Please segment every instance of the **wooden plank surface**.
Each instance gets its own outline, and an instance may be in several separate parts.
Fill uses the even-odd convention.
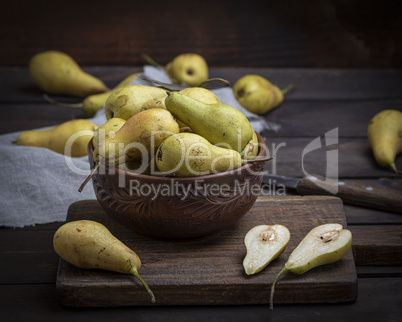
[[[330,197],[289,197],[259,198],[248,214],[235,226],[202,238],[186,240],[162,240],[139,235],[118,224],[101,210],[96,201],[83,201],[73,204],[69,209],[67,220],[90,219],[104,223],[112,233],[137,252],[143,263],[140,273],[156,295],[157,305],[205,305],[268,304],[269,294],[269,286],[286,261],[289,254],[312,228],[320,224],[334,222],[347,226],[342,204],[338,198]],[[140,284],[133,279],[121,274],[110,272],[78,269],[61,259],[57,279],[58,295],[61,303],[68,306],[130,306],[150,304],[148,295]],[[276,303],[334,303],[354,301],[357,295],[357,278],[351,249],[342,260],[333,264],[317,268],[301,276],[288,274],[278,282],[275,298]],[[282,224],[288,227],[291,233],[291,239],[284,253],[262,272],[253,276],[246,276],[241,263],[245,255],[244,237],[248,230],[259,224]]]
[[[401,305],[402,299],[402,293],[397,287],[400,277],[394,278],[367,278],[359,279],[357,301],[352,304],[348,303],[330,304],[277,304],[271,312],[267,305],[241,306],[176,306],[170,307],[140,306],[132,308],[73,308],[60,305],[55,296],[54,284],[48,284],[0,285],[0,308],[2,312],[2,318],[6,321],[22,321],[39,322],[48,321],[71,322],[82,322],[95,319],[100,322],[113,320],[124,321],[136,321],[141,322],[156,321],[160,322],[169,321],[185,322],[189,320],[198,322],[247,321],[251,319],[258,321],[293,321],[299,317],[304,321],[360,321],[364,319],[368,321],[375,321],[375,317],[379,317],[377,321],[399,321],[402,313]]]
[[[242,306],[139,306],[132,308],[82,308],[78,310],[60,305],[56,300],[56,279],[59,260],[52,247],[52,236],[61,223],[52,223],[27,227],[22,229],[0,228],[0,308],[3,319],[13,321],[43,321],[47,320],[68,321],[86,321],[91,318],[100,321],[120,320],[153,321],[185,321],[266,320],[278,321],[302,319],[313,321],[332,320],[378,320],[397,321],[401,315],[401,258],[402,238],[400,238],[402,216],[395,214],[351,206],[344,206],[349,229],[354,232],[353,251],[359,279],[357,301],[352,304],[305,304],[277,305],[274,311],[270,312],[266,305]],[[273,112],[266,115],[267,120],[274,119],[282,123],[282,133],[269,133],[268,139],[280,143],[285,137],[287,146],[279,151],[282,161],[276,165],[286,174],[301,175],[300,153],[309,142],[335,123],[339,123],[341,141],[350,145],[341,145],[340,153],[342,166],[341,176],[346,178],[358,175],[359,180],[365,182],[384,182],[386,186],[400,187],[400,178],[389,176],[388,172],[364,159],[370,155],[364,135],[364,128],[370,113],[384,103],[389,106],[400,103],[401,95],[400,87],[401,70],[363,70],[267,68],[246,68],[212,68],[213,75],[227,78],[232,82],[245,73],[256,72],[265,75],[284,87],[298,75],[302,76],[295,91],[288,94],[283,105]],[[0,67],[0,106],[2,113],[0,120],[0,133],[4,133],[50,125],[82,116],[79,111],[56,109],[43,102],[41,91],[34,87],[26,68],[13,67],[9,68]],[[128,66],[104,67],[84,67],[89,71],[101,77],[111,86],[117,83],[125,73],[139,67]],[[318,164],[311,154],[308,171]],[[364,169],[351,163],[363,159]],[[325,151],[321,150],[318,157],[324,162]],[[137,291],[145,298],[142,288]],[[145,256],[143,271],[147,265]],[[65,97],[67,101],[78,101]],[[327,109],[331,111],[329,119]]]
[[[101,65],[124,64],[138,65],[142,63],[141,53],[148,53],[164,65],[177,54],[185,52],[200,52],[213,66],[296,67],[369,67],[373,68],[401,67],[402,50],[400,45],[401,15],[395,1],[376,2],[315,0],[302,5],[296,0],[290,0],[285,2],[249,0],[246,5],[238,5],[229,0],[219,1],[206,0],[189,5],[182,0],[171,0],[168,7],[160,0],[136,2],[117,0],[113,2],[84,2],[76,0],[54,2],[49,0],[37,2],[14,1],[9,3],[6,10],[0,11],[0,31],[3,47],[0,53],[0,64],[16,65],[25,64],[34,53],[47,49],[58,49],[69,53],[82,64]]]
[[[283,89],[296,80],[294,89],[285,96],[285,102],[306,101],[310,103],[321,102],[341,101],[338,106],[338,114],[342,111],[350,113],[349,108],[345,109],[351,102],[360,100],[367,104],[366,110],[374,103],[369,101],[379,100],[388,101],[400,99],[399,85],[402,80],[402,71],[397,69],[325,69],[291,68],[230,68],[211,66],[209,69],[211,78],[217,77],[226,79],[232,85],[241,77],[247,74],[258,74],[269,79],[272,83],[276,84]],[[38,103],[43,102],[42,91],[35,86],[29,73],[27,64],[20,67],[0,67],[0,103],[33,102]],[[85,71],[103,80],[109,87],[113,87],[130,74],[143,71],[143,64],[139,66],[104,66],[100,67],[82,66]],[[78,101],[78,99],[63,97],[64,101]],[[324,109],[315,108],[317,113],[326,111]],[[367,113],[364,108],[360,108],[363,113]],[[347,122],[346,116],[342,121]]]

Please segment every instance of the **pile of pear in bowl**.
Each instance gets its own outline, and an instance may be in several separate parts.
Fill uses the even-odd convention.
[[[233,225],[251,209],[259,194],[262,181],[263,162],[267,160],[265,142],[253,129],[249,121],[242,112],[231,106],[222,103],[212,91],[201,87],[191,87],[176,91],[169,91],[160,87],[141,85],[129,85],[112,92],[105,104],[106,122],[97,129],[93,138],[88,146],[89,158],[92,171],[79,190],[92,178],[95,194],[102,208],[111,216],[137,233],[162,238],[188,238],[204,236]]]

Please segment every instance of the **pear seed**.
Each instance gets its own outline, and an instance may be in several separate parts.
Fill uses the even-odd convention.
[[[330,231],[324,234],[319,238],[325,242],[323,243],[327,243],[335,239],[339,236],[339,231],[335,230],[331,231]]]
[[[271,241],[275,239],[275,235],[274,231],[270,230],[269,230],[262,232],[260,235],[261,240],[264,241]]]

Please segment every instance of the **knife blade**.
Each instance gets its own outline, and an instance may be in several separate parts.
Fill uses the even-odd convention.
[[[339,197],[346,204],[396,213],[402,213],[402,190],[401,190],[363,183],[352,180],[340,180],[311,175],[300,178],[271,174],[264,174],[263,179],[263,184],[273,185],[277,188],[283,186],[288,189],[290,189],[301,195],[327,195]]]

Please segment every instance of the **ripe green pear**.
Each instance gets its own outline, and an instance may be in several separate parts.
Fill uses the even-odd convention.
[[[105,114],[107,119],[115,117],[121,118],[127,120],[132,116],[137,113],[141,111],[142,106],[149,100],[155,98],[165,98],[167,95],[166,90],[160,87],[143,85],[130,85],[114,90],[108,98],[105,104]]]
[[[402,112],[397,110],[387,109],[376,114],[371,120],[369,124],[367,133],[369,142],[373,151],[376,162],[380,165],[384,167],[393,169],[397,173],[398,171],[395,164],[396,155],[402,152]]]
[[[107,137],[114,136],[117,131],[123,126],[126,121],[126,120],[119,118],[111,118],[104,123],[95,130],[92,141],[93,147],[98,147],[100,142],[104,141]]]
[[[200,87],[189,87],[179,91],[182,94],[198,100],[204,103],[208,104],[221,103],[220,99],[212,92],[210,90]],[[144,103],[141,110],[152,108],[162,108],[166,109],[165,101],[165,97],[161,98],[153,98]],[[189,126],[180,120],[176,119],[182,131],[188,131]]]
[[[100,269],[112,271],[125,274],[131,274],[138,278],[144,286],[151,297],[152,304],[155,302],[155,297],[148,285],[141,277],[138,272],[141,267],[141,261],[137,254],[118,239],[103,225],[97,222],[89,220],[80,220],[69,222],[61,226],[55,233],[53,239],[53,246],[56,253],[65,261],[79,268],[86,269]]]
[[[271,287],[270,307],[273,308],[273,298],[275,286],[278,279],[284,272],[289,271],[295,274],[302,274],[316,267],[336,262],[346,255],[352,244],[352,235],[350,231],[346,229],[343,229],[343,225],[336,223],[331,223],[329,224],[324,224],[313,228],[293,251],[289,257],[283,269],[276,276]]]
[[[233,86],[233,92],[240,105],[247,109],[249,111],[256,114],[262,115],[275,108],[283,102],[285,93],[289,91],[291,87],[281,90],[275,85],[270,82],[265,78],[259,75],[249,74],[238,79]]]
[[[220,99],[216,96],[216,94],[209,90],[205,88],[201,87],[189,87],[179,91],[179,93],[200,101],[206,104],[214,104],[221,103]]]
[[[173,79],[179,84],[186,84],[189,86],[197,86],[208,79],[208,66],[206,61],[201,55],[194,53],[185,53],[177,56],[170,62],[166,65],[165,69],[169,76]]]
[[[98,169],[100,163],[108,167],[116,167],[126,162],[140,161],[144,168],[148,165],[160,144],[171,135],[179,133],[179,126],[169,111],[162,109],[150,109],[139,112],[130,117],[118,131],[113,135],[100,142],[98,146],[94,146],[94,160],[96,164],[89,175],[77,190],[81,192],[85,186],[93,176]]]
[[[94,76],[83,71],[73,58],[66,54],[58,51],[46,51],[37,54],[32,57],[29,63],[29,71],[32,78],[36,85],[48,94],[61,95],[69,95],[79,97],[85,97],[92,94],[104,92],[108,90],[107,86],[100,80]]]
[[[58,153],[73,157],[79,157],[87,155],[87,149],[89,142],[93,136],[94,132],[98,127],[97,125],[85,119],[78,119],[65,122],[55,127],[44,130],[34,130],[24,131],[20,133],[15,143],[22,146],[33,146],[47,148]]]
[[[150,157],[154,155],[156,150],[164,140],[173,134],[179,133],[179,126],[169,111],[162,109],[148,109],[140,112],[129,118],[119,130],[115,133],[113,137],[108,137],[103,141],[99,143],[99,146],[94,148],[94,158],[99,161],[108,165],[114,165],[122,163],[127,159],[131,160],[148,158],[147,163],[149,162]]]
[[[200,101],[178,92],[170,92],[165,100],[165,104],[168,110],[176,117],[191,128],[193,132],[202,136],[208,140],[212,145],[219,145],[226,148],[230,148],[240,153],[252,138],[254,131],[249,121],[243,113],[231,106],[222,103],[206,104]]]
[[[69,104],[56,101],[45,95],[45,99],[49,102],[56,105],[63,107],[72,108],[77,108],[82,109],[85,115],[89,117],[93,117],[100,109],[102,109],[113,90],[124,87],[128,85],[133,80],[138,76],[138,72],[127,77],[122,81],[112,90],[107,91],[102,93],[93,94],[86,97],[82,102],[73,104]]]
[[[245,147],[241,153],[241,155],[242,159],[247,160],[253,160],[258,155],[259,151],[259,144],[257,135],[255,131],[253,131],[253,135],[252,138]]]
[[[164,174],[173,174],[180,177],[198,176],[227,171],[240,167],[242,164],[241,155],[236,151],[216,146],[213,145],[201,136],[193,133],[182,132],[171,136],[162,142],[155,155],[156,167]]]
[[[278,225],[258,225],[249,230],[245,237],[244,242],[246,246],[247,252],[246,256],[243,261],[243,266],[246,273],[248,275],[256,274],[262,270],[271,262],[279,256],[285,249],[290,239],[290,233],[286,226],[276,224]]]
[[[152,98],[146,101],[142,106],[140,110],[141,111],[153,108],[159,108],[166,109],[165,102],[165,97],[160,97],[162,98]]]

